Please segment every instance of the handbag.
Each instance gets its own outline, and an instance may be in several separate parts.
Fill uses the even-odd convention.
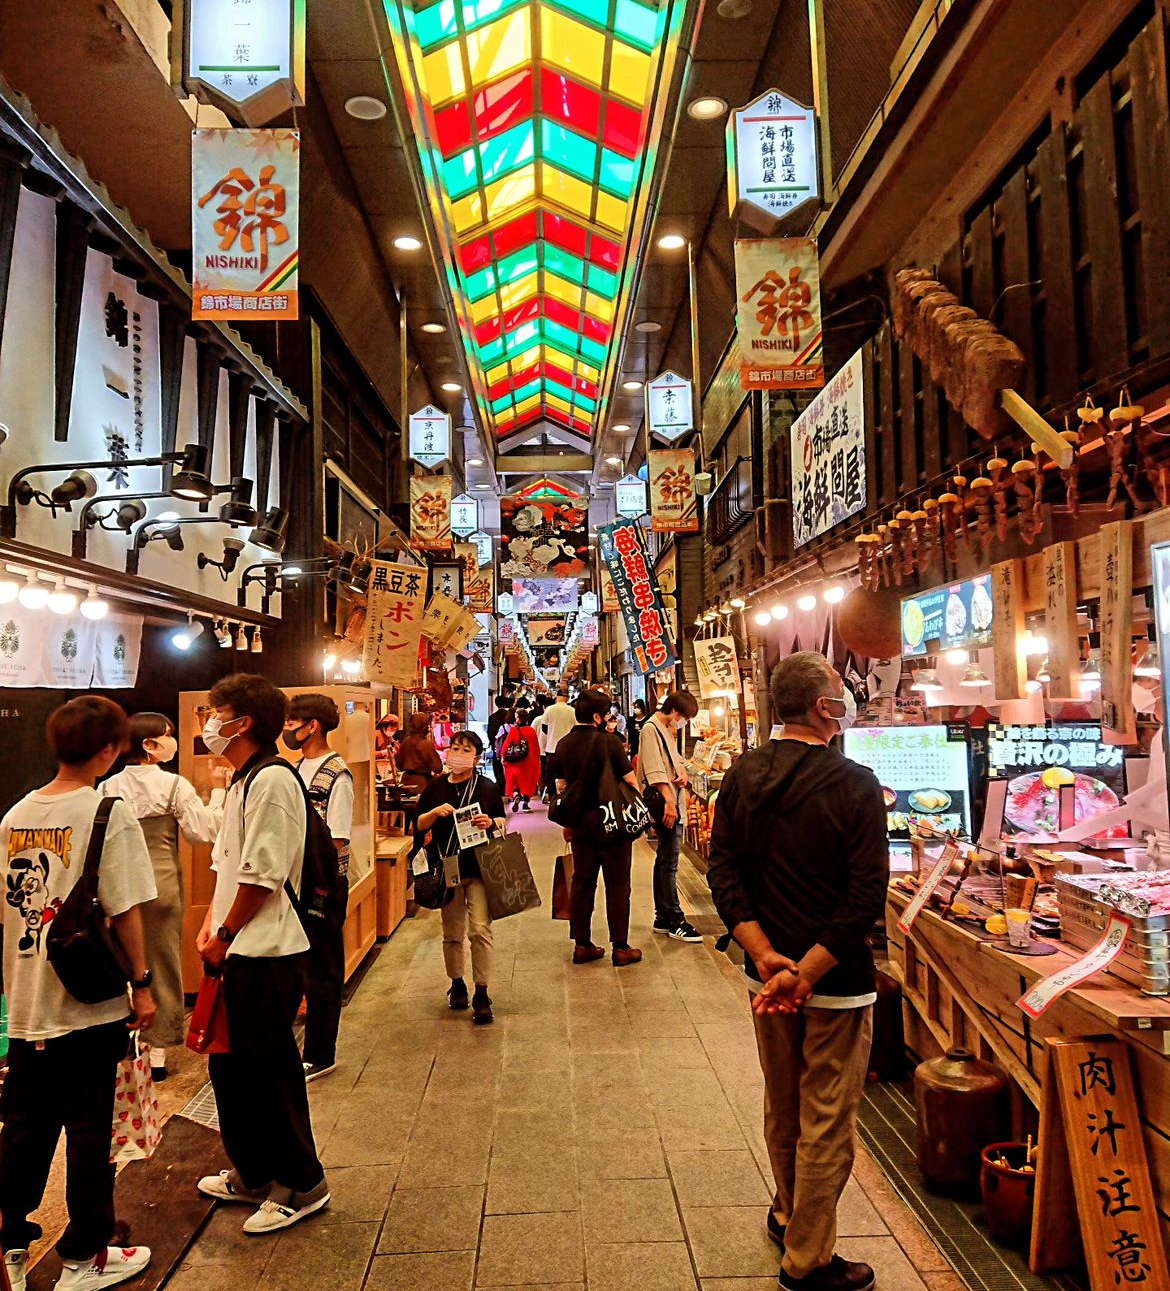
[[[532,873],[522,837],[516,833],[491,837],[477,848],[477,857],[492,919],[500,919],[538,907],[542,904]]]
[[[411,857],[411,871],[413,878],[413,899],[417,905],[430,909],[441,909],[453,900],[456,888],[460,882],[458,861],[459,855],[455,817],[446,817],[449,828],[446,850],[435,861],[425,843],[416,848]],[[478,775],[473,774],[464,792],[460,807],[468,806],[478,785]]]
[[[141,1050],[139,1036],[135,1031],[127,1056],[119,1064],[116,1076],[110,1162],[114,1164],[150,1158],[159,1145],[162,1137],[158,1104],[150,1068],[149,1053]]]
[[[82,1004],[103,1003],[125,995],[131,975],[129,960],[100,903],[98,895],[98,876],[103,846],[112,809],[119,798],[110,797],[101,799],[96,812],[81,874],[50,924],[46,940],[46,956],[66,991]]]
[[[529,745],[525,738],[518,738],[515,742],[505,748],[502,759],[506,763],[519,763],[527,760],[529,756]]]
[[[616,774],[611,760],[606,759],[599,780],[599,808],[588,815],[583,823],[590,834],[608,843],[633,842],[650,828],[652,819],[643,798],[633,786]]]
[[[210,976],[205,973],[202,979],[190,1021],[186,1043],[187,1047],[200,1054],[220,1054],[230,1052],[230,1039],[222,975]]]
[[[558,855],[555,860],[552,895],[552,919],[557,920],[571,920],[571,895],[574,866],[572,853],[562,855]]]
[[[667,800],[666,791],[668,787],[657,783],[651,785],[648,781],[642,790],[642,798],[652,821],[657,826],[663,824],[666,814]],[[646,726],[653,725],[656,734],[668,759],[669,764],[674,765],[667,743],[656,723],[648,722]]]

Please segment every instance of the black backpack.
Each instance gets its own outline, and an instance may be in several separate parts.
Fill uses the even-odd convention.
[[[241,814],[245,812],[248,790],[256,775],[266,767],[279,766],[287,768],[301,790],[306,810],[306,824],[300,892],[294,890],[290,881],[286,880],[284,889],[310,941],[336,933],[344,926],[348,902],[348,879],[342,870],[340,858],[327,826],[315,807],[299,774],[288,761],[278,756],[262,761],[249,771],[242,789]]]
[[[99,867],[110,815],[118,797],[107,797],[99,803],[92,828],[81,875],[50,924],[46,938],[46,957],[66,991],[82,1004],[99,1004],[125,996],[131,973],[130,962],[98,900]]]

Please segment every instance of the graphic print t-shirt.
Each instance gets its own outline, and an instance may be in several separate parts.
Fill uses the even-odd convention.
[[[50,924],[81,875],[93,822],[101,796],[96,789],[83,787],[66,794],[31,793],[11,808],[0,823],[0,877],[3,883],[4,977],[10,1037],[33,1041],[46,1040],[128,1016],[128,1000],[120,998],[94,1005],[80,1003],[68,994],[47,959],[45,945]],[[110,815],[99,872],[98,897],[104,911],[111,918],[156,897],[156,888],[143,830],[125,802],[117,802]]]

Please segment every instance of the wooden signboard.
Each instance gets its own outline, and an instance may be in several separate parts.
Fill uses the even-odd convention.
[[[1074,700],[1080,698],[1079,673],[1079,638],[1077,629],[1076,544],[1072,540],[1054,544],[1044,549],[1045,634],[1048,644],[1049,697]]]
[[[1123,520],[1102,525],[1100,532],[1102,575],[1100,606],[1100,644],[1102,725],[1120,736],[1134,737],[1135,733],[1135,717],[1132,699],[1133,674],[1132,643],[1133,538],[1131,521]]]
[[[1032,1267],[1038,1271],[1077,1263],[1077,1225],[1070,1223],[1073,1196],[1092,1291],[1115,1291],[1119,1287],[1138,1286],[1147,1291],[1168,1291],[1170,1277],[1158,1219],[1128,1047],[1113,1036],[1049,1042],[1050,1061],[1044,1086],[1033,1230]]]
[[[1009,560],[992,565],[992,599],[994,608],[992,623],[992,644],[994,655],[994,693],[997,700],[1017,700],[1026,697],[1027,663],[1020,646],[1025,630],[1025,622],[1021,596],[1023,581],[1023,561]]]

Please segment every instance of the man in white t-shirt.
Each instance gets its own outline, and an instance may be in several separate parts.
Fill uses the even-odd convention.
[[[551,758],[555,752],[560,741],[577,723],[575,710],[568,702],[568,690],[564,686],[557,690],[556,702],[545,711],[544,717],[546,734],[545,743],[545,753]]]
[[[348,874],[354,807],[353,777],[343,758],[329,746],[328,737],[341,723],[336,703],[325,694],[311,693],[292,697],[282,740],[290,751],[303,755],[296,767],[312,804],[326,824],[337,851],[341,874]],[[343,998],[345,961],[343,927],[316,935],[311,939],[306,986],[307,1008],[302,1062],[307,1082],[323,1077],[336,1069],[336,1047]]]
[[[67,992],[46,955],[51,924],[82,875],[95,818],[103,799],[94,786],[117,759],[130,734],[126,714],[116,703],[98,696],[82,696],[55,710],[46,729],[59,766],[54,780],[15,803],[0,823],[3,887],[3,976],[8,1008],[9,1064],[0,1099],[0,1235],[11,1291],[25,1291],[29,1244],[41,1236],[41,1228],[27,1218],[39,1208],[61,1131],[66,1134],[68,1225],[56,1246],[64,1264],[57,1288],[105,1288],[135,1276],[150,1262],[149,1248],[109,1246],[115,1227],[114,1170],[109,1161],[117,1066],[128,1050],[127,1024],[148,1030],[155,1017],[140,908],[157,894],[144,834],[132,811],[120,800],[104,807],[109,813],[98,865],[98,898],[131,967],[131,992],[94,1005],[80,1002]]]
[[[208,974],[221,974],[231,1052],[209,1055],[209,1073],[215,1094],[222,1138],[232,1169],[199,1180],[200,1192],[219,1201],[249,1204],[258,1208],[243,1226],[247,1234],[265,1234],[287,1227],[327,1206],[331,1197],[313,1139],[303,1067],[293,1028],[304,990],[308,940],[290,893],[299,894],[307,828],[305,792],[292,768],[277,761],[276,742],[284,727],[287,704],[283,693],[261,676],[237,674],[223,678],[210,691],[211,713],[201,735],[208,752],[226,758],[236,773],[225,802],[223,826],[213,850],[214,894],[196,944]]]

